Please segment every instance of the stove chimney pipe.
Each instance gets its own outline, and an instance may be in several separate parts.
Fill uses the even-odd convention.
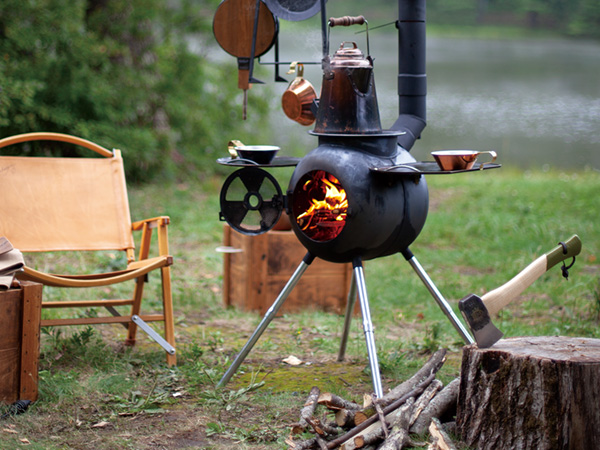
[[[399,44],[398,49],[398,79],[399,117],[390,129],[407,133],[398,137],[398,144],[406,150],[410,150],[426,125],[426,63],[425,59],[426,29],[426,0],[398,0],[398,19],[397,24]]]

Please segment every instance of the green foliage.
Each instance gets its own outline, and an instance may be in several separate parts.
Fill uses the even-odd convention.
[[[66,2],[43,0],[24,2],[5,0],[0,5],[0,136],[37,131],[63,132],[83,137],[110,148],[122,148],[130,181],[173,176],[177,173],[190,173],[203,168],[208,160],[213,162],[216,149],[224,146],[236,124],[240,108],[235,72],[230,66],[211,63],[203,50],[214,39],[210,30],[210,20],[218,3],[214,0],[199,3],[188,0],[173,3],[156,0],[117,1],[77,0]],[[264,101],[254,100],[248,127],[255,127],[266,111]],[[42,147],[28,147],[25,152],[49,152],[48,143]],[[190,51],[190,39],[200,43],[203,53]],[[63,146],[59,150],[68,157],[76,152],[71,148]]]
[[[573,15],[572,14],[573,20],[569,21],[568,32],[574,36],[583,36],[597,39],[600,38],[600,3],[595,0],[579,0]]]

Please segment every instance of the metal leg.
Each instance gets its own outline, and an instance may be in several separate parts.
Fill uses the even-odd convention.
[[[426,272],[409,249],[408,249],[403,252],[404,256],[420,278],[445,314],[448,318],[466,344],[473,344],[475,341],[461,322],[456,315],[449,304],[442,295]]]
[[[272,305],[268,310],[260,323],[252,335],[238,354],[233,362],[221,379],[216,387],[222,387],[227,384],[258,340],[264,331],[276,315],[278,311],[293,289],[303,274],[314,259],[314,256],[309,253],[307,253]]]
[[[376,397],[380,398],[383,396],[383,392],[374,337],[374,332],[371,318],[362,262],[358,257],[353,263],[354,271],[354,278],[356,283],[363,321],[363,327],[367,348],[373,386]]]
[[[357,294],[356,284],[354,272],[353,271],[347,302],[344,325],[340,347],[338,355],[337,361],[342,362],[345,358],[345,354],[347,346],[347,342],[349,335],[353,312]]]
[[[143,331],[147,333],[149,337],[159,344],[165,351],[171,355],[173,355],[176,353],[176,349],[170,344],[161,336],[153,329],[139,316],[134,314],[131,318],[134,323],[140,327]]]

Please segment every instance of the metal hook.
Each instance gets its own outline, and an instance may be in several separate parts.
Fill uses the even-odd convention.
[[[568,270],[575,264],[576,258],[577,257],[573,256],[571,264],[567,267],[564,261],[561,267],[562,275],[564,278],[568,280],[569,273]],[[561,245],[563,249],[563,254],[567,254],[568,252],[567,245],[563,242],[559,242],[559,245]]]

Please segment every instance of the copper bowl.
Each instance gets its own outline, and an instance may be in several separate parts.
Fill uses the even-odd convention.
[[[438,164],[441,170],[445,171],[468,170],[472,168],[480,154],[489,154],[492,159],[486,163],[482,163],[480,168],[483,168],[485,164],[493,163],[498,155],[493,151],[489,151],[459,150],[445,150],[443,151],[438,151],[430,152]]]

